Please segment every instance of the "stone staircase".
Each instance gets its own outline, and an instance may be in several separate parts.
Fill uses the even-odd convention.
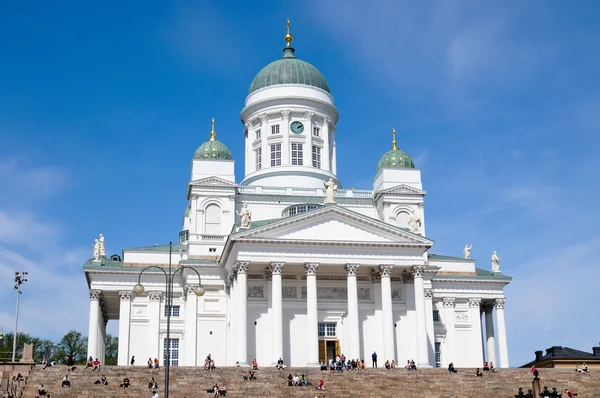
[[[486,372],[482,378],[474,377],[475,369],[458,369],[458,374],[450,374],[444,369],[423,369],[415,372],[402,369],[387,370],[382,368],[338,373],[318,370],[313,368],[291,368],[281,371],[271,368],[256,371],[258,380],[244,382],[241,375],[245,368],[219,368],[209,371],[196,367],[173,367],[170,376],[170,398],[213,397],[206,391],[216,383],[226,385],[230,397],[372,397],[437,397],[490,398],[513,397],[520,386],[527,391],[531,386],[532,377],[527,369],[500,369],[495,373]],[[72,388],[61,388],[61,380],[66,373],[64,366],[45,369],[35,368],[31,373],[23,397],[28,398],[37,397],[37,388],[42,383],[53,398],[151,397],[152,391],[147,388],[148,381],[153,374],[159,384],[159,396],[164,398],[164,368],[153,370],[142,367],[105,367],[101,372],[81,369],[69,372]],[[578,393],[578,398],[600,397],[600,373],[580,374],[570,369],[540,369],[542,386],[555,387],[562,392],[568,388]],[[326,391],[316,391],[314,386],[300,387],[287,387],[287,377],[288,373],[304,373],[315,386],[322,378],[326,384]],[[124,391],[119,386],[125,376],[129,377],[132,387]],[[102,374],[107,375],[109,386],[93,384]]]

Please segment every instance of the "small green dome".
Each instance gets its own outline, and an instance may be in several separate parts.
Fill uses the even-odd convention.
[[[394,128],[392,132],[393,136],[392,149],[383,155],[380,160],[377,166],[377,172],[382,168],[410,168],[414,169],[415,167],[414,163],[411,157],[405,152],[397,148],[396,139],[395,137],[396,131]]]
[[[229,150],[223,143],[219,142],[216,138],[216,134],[214,130],[214,117],[212,120],[212,125],[211,138],[198,147],[194,154],[193,159],[210,160],[232,160],[232,156]]]
[[[318,69],[309,63],[296,58],[294,54],[294,49],[290,47],[286,47],[283,51],[283,58],[275,61],[264,67],[254,78],[250,86],[248,94],[265,87],[282,84],[296,84],[312,86],[322,89],[331,94],[329,86],[325,78]]]

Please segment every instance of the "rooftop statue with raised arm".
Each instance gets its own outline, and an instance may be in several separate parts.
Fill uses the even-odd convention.
[[[464,249],[463,250],[463,254],[465,259],[470,259],[471,253],[472,245],[465,245]]]

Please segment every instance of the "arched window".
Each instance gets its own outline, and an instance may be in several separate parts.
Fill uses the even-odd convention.
[[[205,219],[204,234],[210,234],[217,235],[221,234],[221,216],[222,212],[219,206],[215,204],[210,204],[205,211]]]
[[[401,211],[397,213],[396,218],[396,226],[402,228],[407,228],[408,226],[408,220],[409,214],[405,211]]]

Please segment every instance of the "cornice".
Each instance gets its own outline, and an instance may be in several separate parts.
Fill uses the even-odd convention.
[[[424,248],[429,247],[429,245],[418,243],[388,242],[375,242],[353,241],[324,241],[302,240],[273,239],[263,238],[240,238],[232,237],[232,241],[242,243],[254,243],[277,244],[304,245],[323,246],[349,246],[372,247],[401,247]]]
[[[243,119],[244,115],[249,116],[245,121],[247,123],[253,123],[255,117],[260,116],[255,114],[260,113],[264,108],[274,104],[280,105],[286,108],[290,108],[290,103],[296,101],[301,105],[316,104],[322,105],[332,110],[334,114],[334,119],[336,123],[339,118],[339,113],[336,107],[329,103],[313,98],[297,96],[283,96],[279,97],[273,97],[258,101],[249,106],[245,106],[240,113]],[[322,118],[326,115],[317,114]],[[278,113],[274,111],[273,114]],[[331,94],[327,93],[330,97]]]

